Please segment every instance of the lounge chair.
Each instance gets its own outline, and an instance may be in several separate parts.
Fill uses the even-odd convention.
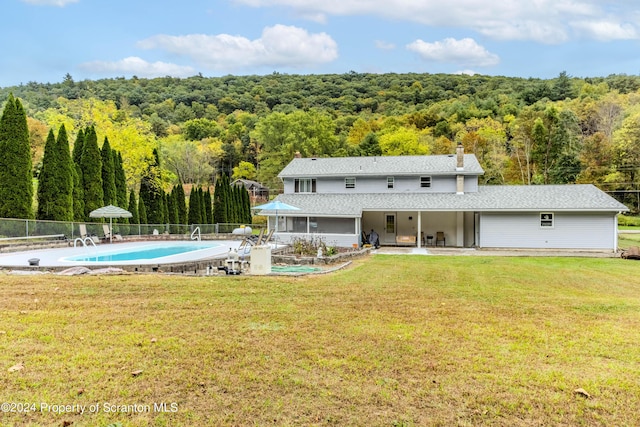
[[[78,224],[80,235],[79,237],[83,240],[87,239],[85,238],[89,238],[95,243],[100,243],[100,239],[96,236],[88,233],[86,224]]]
[[[437,247],[438,243],[438,242],[442,242],[443,247],[446,246],[446,241],[444,233],[445,232],[437,232],[436,235],[436,240],[435,244]]]
[[[273,235],[275,230],[274,229],[270,229],[269,232],[264,235],[262,241],[259,241],[256,243],[257,245],[266,244],[270,241]]]
[[[122,241],[123,239],[121,235],[116,233],[116,234],[111,235],[112,231],[111,230],[107,224],[103,224],[103,231],[104,235],[103,239],[106,240],[111,240]]]

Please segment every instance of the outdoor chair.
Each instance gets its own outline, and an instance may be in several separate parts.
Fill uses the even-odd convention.
[[[103,239],[106,240],[110,240],[110,239],[119,241],[123,240],[122,236],[121,235],[116,233],[116,234],[111,235],[112,231],[111,230],[107,224],[103,224],[103,231],[104,235]]]
[[[438,242],[442,242],[443,247],[446,246],[446,241],[445,237],[444,232],[437,232],[436,235],[436,240],[435,244],[437,247],[438,243]]]

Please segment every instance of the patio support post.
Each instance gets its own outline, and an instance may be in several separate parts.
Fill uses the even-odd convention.
[[[422,229],[421,220],[421,216],[422,212],[418,210],[417,215],[417,248],[421,248],[422,246],[421,235],[422,237],[421,227]]]

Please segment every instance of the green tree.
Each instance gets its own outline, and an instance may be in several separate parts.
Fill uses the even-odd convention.
[[[186,198],[184,190],[183,184],[180,180],[174,188],[176,205],[178,215],[177,218],[177,224],[188,224],[188,212],[186,202]]]
[[[164,206],[164,191],[162,187],[160,165],[158,151],[154,148],[152,158],[147,167],[146,171],[141,180],[140,187],[140,198],[145,204],[147,220],[149,224],[164,224],[165,220],[164,215],[165,211]]]
[[[84,191],[84,202],[85,220],[90,220],[89,213],[94,210],[104,206],[102,178],[102,166],[101,153],[97,143],[97,136],[94,127],[90,127],[84,133],[85,137],[80,165],[82,172]]]
[[[47,137],[45,144],[42,165],[38,179],[38,187],[37,196],[38,204],[36,218],[42,220],[58,220],[59,212],[57,212],[58,190],[56,180],[55,172],[58,168],[58,163],[56,157],[56,140],[52,128]]]
[[[62,124],[56,141],[53,130],[50,130],[45,146],[42,168],[39,177],[37,197],[38,201],[37,218],[44,220],[71,221],[73,217],[73,173],[66,130]]]
[[[117,206],[123,207],[127,205],[127,188],[126,177],[124,169],[122,163],[122,157],[120,151],[113,151],[114,167],[114,178],[116,190],[116,196]]]
[[[189,198],[188,213],[188,224],[202,224],[202,209],[200,201],[199,193],[199,189],[193,187],[190,194]]]
[[[107,137],[105,137],[101,150],[102,172],[103,196],[103,201],[105,205],[117,205],[117,200],[115,178],[115,171],[114,154]]]
[[[27,219],[33,217],[33,209],[32,204],[33,200],[32,165],[31,148],[29,144],[29,135],[26,114],[21,102],[10,94],[0,119],[0,178],[0,217],[9,218],[23,218]]]
[[[143,199],[141,193],[138,198],[138,213],[140,224],[148,224],[147,213],[146,215],[147,210]]]
[[[129,195],[128,206],[127,210],[131,212],[133,216],[128,220],[132,224],[140,224],[140,220],[138,208],[138,204],[136,200],[135,191],[132,189]]]
[[[244,161],[240,161],[238,166],[234,167],[232,177],[233,180],[239,179],[243,179],[254,180],[256,179],[257,172],[255,166],[251,163]]]

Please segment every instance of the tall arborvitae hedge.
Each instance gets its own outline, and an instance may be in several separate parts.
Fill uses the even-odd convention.
[[[63,124],[59,131],[57,140],[52,129],[49,133],[45,145],[41,171],[39,176],[37,196],[38,206],[36,214],[36,219],[63,221],[73,221],[73,185],[74,173],[69,151],[68,138]]]
[[[20,101],[10,94],[0,119],[0,217],[11,218],[23,218],[28,219],[33,217],[33,191],[31,149],[30,145],[26,114]]]
[[[135,195],[135,191],[132,189],[129,195],[128,206],[127,210],[131,212],[132,216],[129,220],[130,225],[131,224],[139,224],[140,222],[139,214],[138,210],[138,206]]]
[[[113,155],[113,151],[107,137],[105,137],[101,150],[102,172],[103,200],[104,205],[117,205],[115,177],[115,167]]]
[[[222,188],[221,187],[221,179],[217,179],[214,189],[213,204],[213,213],[214,223],[226,223],[226,217],[225,204],[224,206],[225,201]]]
[[[36,215],[36,219],[45,220],[57,220],[59,215],[57,203],[57,195],[58,191],[55,174],[57,168],[56,149],[56,141],[53,129],[50,129],[45,144],[42,165],[38,179],[38,184],[37,197],[38,205]]]
[[[176,203],[178,214],[178,219],[177,223],[182,224],[188,224],[188,212],[186,202],[186,198],[182,181],[179,180],[178,185],[174,187]]]
[[[165,212],[164,205],[164,191],[161,186],[160,166],[158,150],[154,148],[153,153],[153,157],[141,179],[140,190],[140,197],[145,205],[148,224],[165,224],[164,214]]]
[[[97,135],[94,127],[90,127],[85,131],[85,135],[82,154],[80,164],[82,171],[84,191],[85,210],[85,219],[89,220],[89,213],[94,210],[104,206],[102,176],[102,165],[101,152],[98,146],[97,139]]]
[[[75,140],[72,152],[72,160],[74,168],[73,173],[73,217],[74,221],[85,221],[85,213],[84,208],[85,204],[84,199],[84,184],[81,163],[82,152],[84,144],[84,131],[80,129]]]
[[[84,200],[84,187],[83,183],[81,166],[74,163],[73,174],[73,217],[74,221],[85,221]]]
[[[123,166],[122,154],[118,151],[113,151],[114,165],[114,177],[116,189],[116,198],[117,206],[123,207],[127,206],[128,198],[126,179],[125,172]]]
[[[71,158],[68,135],[64,124],[60,126],[56,142],[57,159],[59,167],[58,175],[59,189],[59,194],[61,209],[61,220],[66,221],[72,221],[74,217],[73,204],[73,196],[75,168]]]
[[[81,128],[78,132],[76,139],[73,146],[72,155],[72,159],[74,163],[79,165],[81,161],[82,154],[84,142],[84,132]]]
[[[203,200],[205,208],[206,220],[205,222],[208,224],[213,224],[213,220],[212,201],[211,193],[209,188],[207,188],[207,189],[204,193]]]
[[[141,192],[138,197],[138,209],[139,223],[142,224],[148,224],[148,221],[146,211],[147,211]]]
[[[188,210],[188,224],[202,224],[202,211],[199,194],[200,194],[197,188],[193,187],[190,192]]]
[[[178,233],[178,228],[173,224],[178,224],[178,213],[175,186],[167,195],[167,223],[171,224],[170,233]]]

